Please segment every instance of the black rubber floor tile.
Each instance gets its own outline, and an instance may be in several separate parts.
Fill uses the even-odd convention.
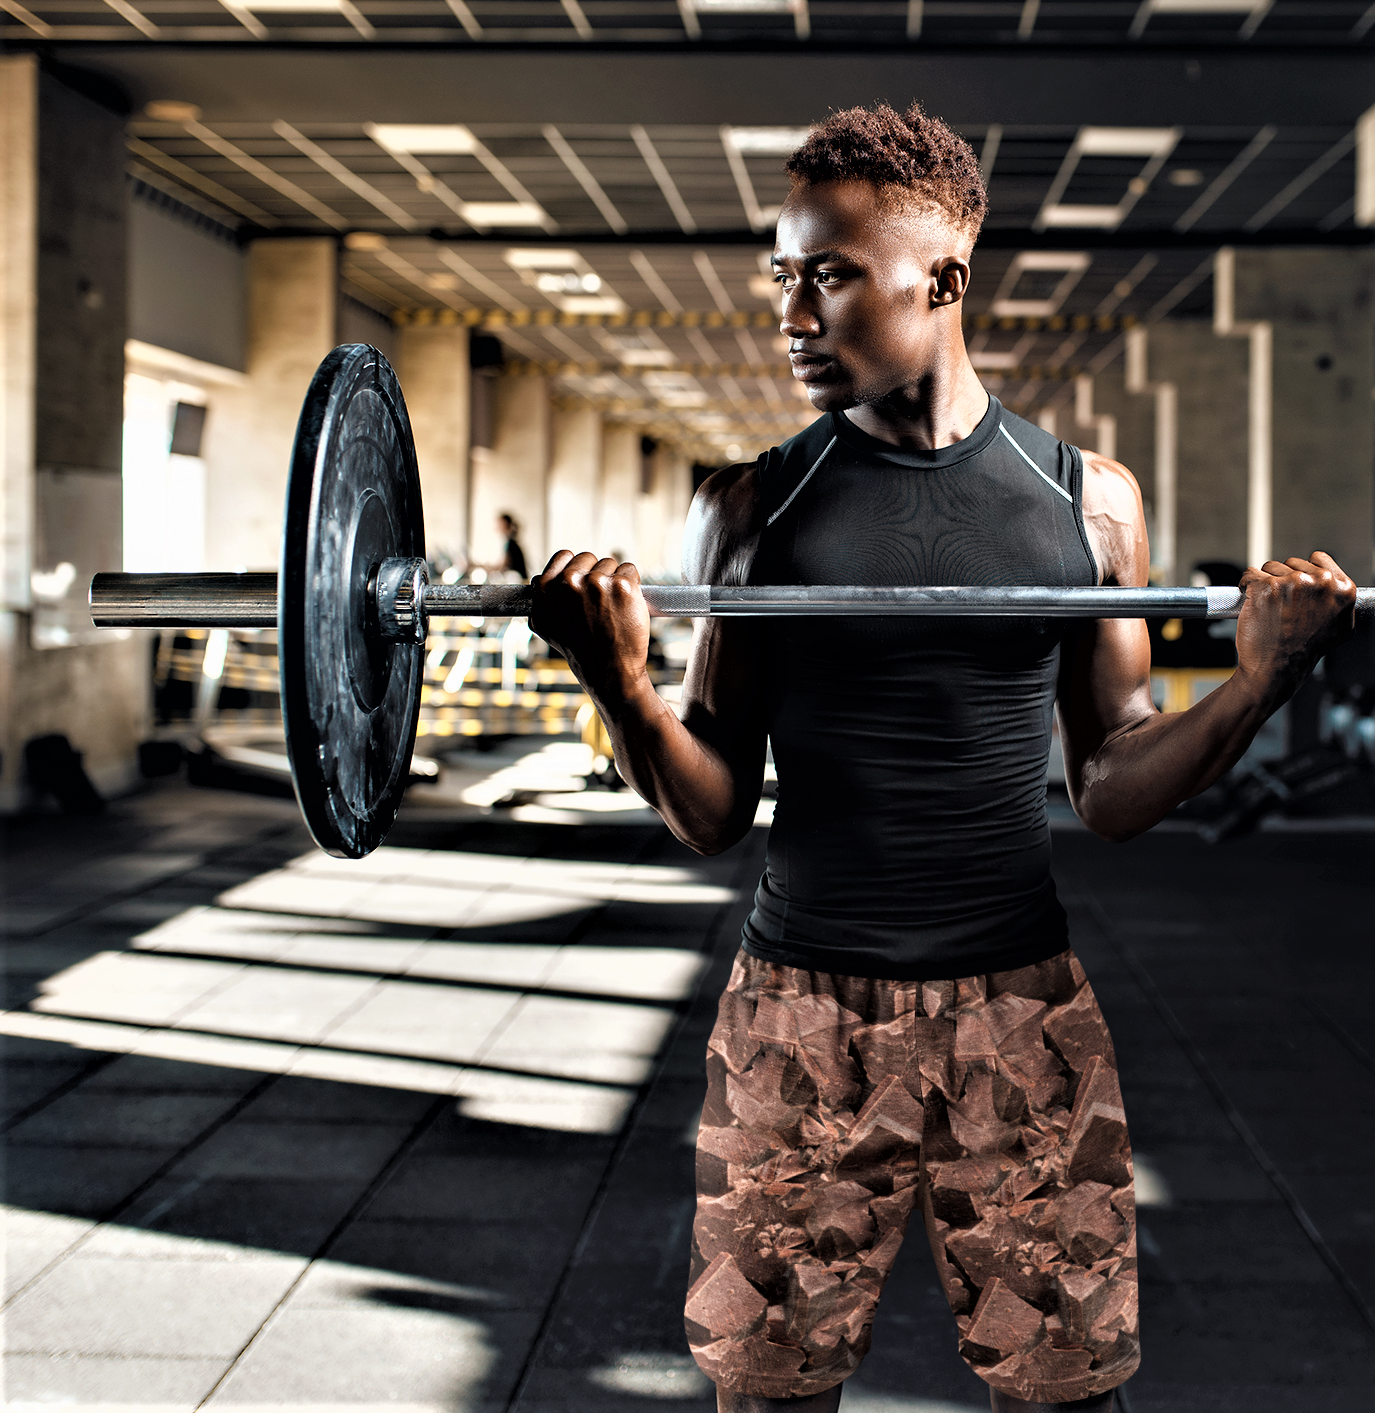
[[[99,1218],[115,1209],[175,1153],[174,1149],[35,1147],[10,1147],[5,1160],[5,1201],[13,1206],[70,1215]]]
[[[539,1221],[580,1225],[601,1179],[604,1161],[550,1159],[539,1163],[528,1158],[421,1154],[408,1157],[368,1209],[370,1219],[510,1222],[532,1217]]]
[[[30,1145],[163,1150],[190,1142],[223,1115],[236,1102],[234,1094],[132,1093],[86,1091],[84,1086],[62,1096],[13,1128],[5,1138],[11,1148]]]
[[[361,1195],[364,1187],[358,1182],[247,1179],[219,1180],[174,1174],[158,1182],[120,1220],[122,1225],[197,1239],[306,1256],[313,1255]]]
[[[242,1095],[262,1081],[263,1075],[258,1071],[192,1063],[147,1055],[130,1054],[121,1056],[82,1082],[82,1094],[217,1094]]]
[[[1323,1282],[1330,1279],[1327,1267],[1289,1209],[1277,1202],[1273,1205],[1250,1204],[1229,1208],[1225,1204],[1191,1208],[1138,1208],[1138,1239],[1142,1281],[1178,1279],[1204,1287],[1214,1283],[1231,1284],[1264,1281]]]
[[[543,1310],[551,1297],[576,1241],[576,1231],[568,1224],[532,1221],[443,1223],[415,1221],[362,1220],[352,1225],[330,1250],[329,1260],[361,1267],[382,1269],[427,1281],[478,1289],[488,1298],[475,1302],[475,1308]]]
[[[318,1122],[372,1124],[401,1124],[417,1122],[434,1102],[434,1095],[287,1075],[279,1079],[243,1111],[246,1120],[257,1123],[303,1120]]]
[[[577,1369],[602,1366],[626,1350],[654,1350],[678,1353],[687,1349],[683,1325],[684,1288],[680,1281],[656,1286],[657,1266],[606,1265],[576,1268],[555,1309],[539,1357],[540,1367]]]

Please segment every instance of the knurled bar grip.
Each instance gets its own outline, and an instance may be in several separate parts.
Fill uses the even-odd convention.
[[[747,587],[647,585],[642,589],[651,614],[657,617],[754,616],[964,616],[1234,618],[1239,614],[1243,596],[1238,588],[948,587],[890,587],[818,586]],[[276,575],[268,573],[175,575],[106,573],[94,577],[90,592],[91,616],[96,627],[220,627],[271,628],[277,621]],[[425,609],[429,616],[523,617],[531,611],[528,584],[429,585],[424,588]],[[1375,589],[1363,588],[1357,592],[1357,609],[1375,611]]]

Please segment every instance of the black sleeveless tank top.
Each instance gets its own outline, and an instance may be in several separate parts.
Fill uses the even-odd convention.
[[[1066,921],[1051,878],[1045,780],[1061,637],[1068,619],[867,617],[764,620],[768,724],[779,785],[766,868],[743,932],[746,951],[761,959],[817,971],[892,979],[962,977],[1022,966],[1051,956],[1067,947]],[[1095,585],[1099,574],[1081,519],[1083,463],[1078,451],[991,401],[987,412],[968,439],[932,452],[905,451],[870,437],[836,412],[761,457],[757,469],[765,518],[750,582],[762,585]]]

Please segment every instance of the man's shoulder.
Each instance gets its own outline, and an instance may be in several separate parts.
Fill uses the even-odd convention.
[[[1078,450],[1055,434],[1013,412],[1005,406],[999,408],[1000,428],[1016,445],[1022,452],[1043,469],[1055,468],[1063,455],[1073,456]]]
[[[819,434],[823,442],[829,437],[827,417],[822,417],[793,437],[761,454],[755,461],[730,465],[710,474],[696,492],[690,510],[684,550],[684,570],[689,582],[746,583],[754,552],[772,507],[787,494],[786,481],[806,458]]]

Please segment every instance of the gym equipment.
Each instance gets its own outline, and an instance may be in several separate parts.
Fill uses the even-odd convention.
[[[326,357],[311,382],[298,426],[289,473],[279,574],[97,574],[89,592],[96,627],[180,628],[276,628],[287,747],[298,801],[315,841],[330,854],[358,859],[379,846],[393,822],[406,784],[419,714],[427,620],[439,616],[518,617],[531,612],[529,584],[444,585],[427,583],[421,498],[413,439],[399,384],[384,356],[367,345],[342,345]],[[670,617],[859,615],[1227,618],[1239,615],[1243,594],[1236,588],[875,587],[646,585],[643,592],[651,614]],[[1375,590],[1361,589],[1358,607],[1375,610]]]
[[[1244,594],[1230,587],[1116,588],[775,586],[650,585],[641,589],[652,617],[824,616],[893,616],[1114,618],[1191,618],[1215,620],[1239,617]],[[273,627],[276,623],[275,575],[143,575],[106,573],[94,577],[90,597],[93,619],[98,627]],[[521,617],[532,611],[529,584],[444,585],[425,582],[423,560],[389,567],[376,578],[377,614],[382,634],[405,642],[421,631],[412,606],[419,598],[422,617],[449,616]],[[269,581],[274,587],[236,589],[206,582],[239,578]],[[1375,589],[1359,589],[1357,610],[1375,610]],[[401,608],[393,601],[398,589],[405,597]]]

